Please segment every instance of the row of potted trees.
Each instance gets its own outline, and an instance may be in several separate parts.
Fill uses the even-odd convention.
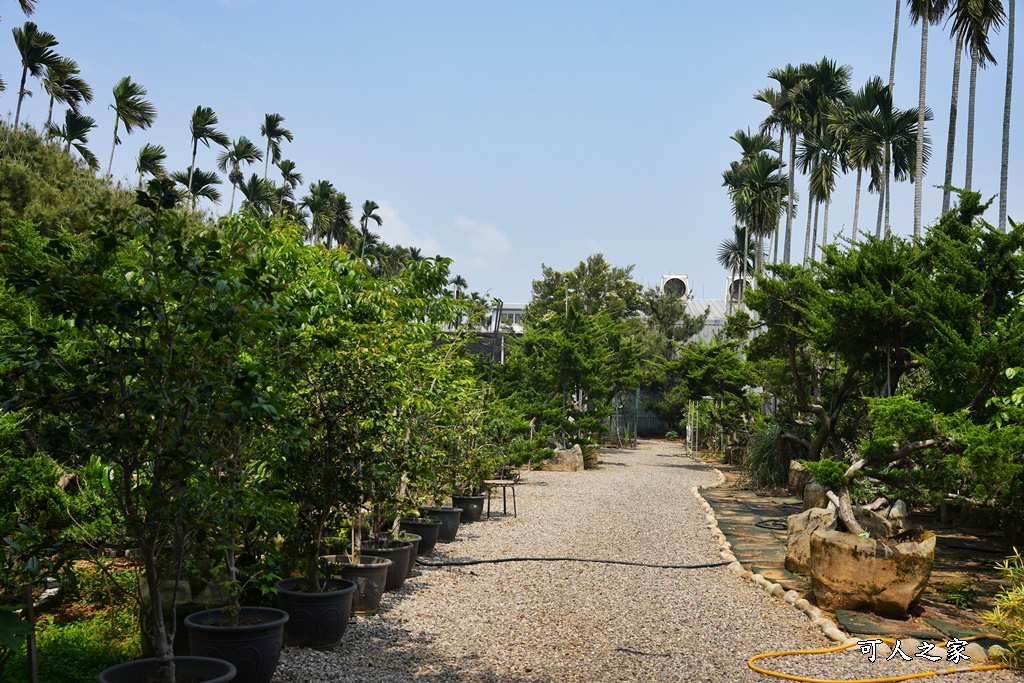
[[[33,309],[20,348],[7,350],[19,360],[20,393],[12,409],[24,411],[43,448],[50,439],[102,458],[125,532],[139,552],[145,600],[142,624],[153,654],[149,679],[167,683],[215,666],[208,661],[174,657],[179,590],[200,556],[223,605],[188,617],[193,655],[228,650],[240,681],[270,681],[280,648],[280,633],[288,622],[298,641],[332,644],[324,623],[344,624],[353,585],[332,577],[327,552],[342,528],[350,529],[346,564],[369,564],[364,556],[400,547],[401,520],[426,503],[441,504],[457,488],[478,489],[494,461],[494,449],[480,445],[484,392],[466,351],[469,329],[443,326],[460,319],[460,302],[446,294],[447,259],[416,260],[394,277],[380,278],[350,252],[304,244],[302,228],[290,221],[237,216],[208,228],[173,209],[178,200],[170,182],[155,179],[139,194],[136,208],[105,213],[90,240],[75,243],[56,240],[30,257],[3,258],[3,275]],[[291,614],[241,605],[249,596],[278,592]],[[241,645],[210,644],[221,637],[225,625],[247,634]],[[309,604],[326,594],[336,599],[320,619]],[[119,666],[100,680],[132,681],[135,673]]]

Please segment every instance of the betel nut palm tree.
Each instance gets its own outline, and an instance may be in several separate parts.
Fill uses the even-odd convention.
[[[224,148],[229,147],[230,141],[227,135],[215,128],[219,121],[215,112],[209,107],[197,106],[190,117],[190,129],[192,145],[189,173],[194,172],[199,141],[209,148],[211,141]],[[192,180],[190,176],[187,186],[192,187]],[[193,194],[193,209],[195,205],[196,196]]]
[[[218,175],[214,172],[190,167],[187,171],[178,171],[171,174],[171,179],[184,187],[191,199],[191,206],[194,211],[198,198],[206,198],[216,204],[220,203],[221,195],[216,186],[222,183]]]
[[[938,25],[943,19],[949,7],[951,0],[907,0],[912,24],[921,23],[921,48],[919,73],[918,114],[914,174],[914,209],[913,234],[915,238],[919,238],[921,234],[923,194],[923,177],[925,168],[924,157],[926,94],[928,37],[928,25]]]
[[[800,69],[790,64],[783,68],[772,69],[767,76],[778,83],[779,89],[764,89],[755,94],[754,98],[771,105],[772,111],[761,124],[762,132],[777,129],[789,136],[790,150],[789,154],[787,196],[792,200],[795,196],[795,174],[796,140],[804,113],[801,107],[801,93],[807,84]],[[795,209],[793,201],[786,201],[786,226],[784,239],[783,262],[790,263],[793,218]]]
[[[143,178],[147,174],[157,178],[165,176],[167,172],[164,163],[167,157],[166,151],[163,146],[148,143],[143,145],[138,154],[136,164],[136,169],[139,174],[139,186],[141,189]]]
[[[321,179],[309,186],[309,193],[301,199],[299,205],[310,211],[310,228],[308,237],[315,242],[326,240],[334,219],[334,213],[336,209],[335,195],[336,191],[334,187],[329,181]]]
[[[45,91],[50,95],[46,127],[52,122],[53,107],[56,101],[67,105],[77,114],[81,114],[81,105],[91,103],[93,98],[93,92],[91,87],[80,75],[80,70],[76,61],[65,57],[59,57],[55,63],[47,67],[42,83]]]
[[[118,134],[119,126],[123,121],[125,133],[130,134],[137,128],[143,130],[150,127],[156,119],[157,111],[154,105],[144,98],[147,93],[145,88],[131,80],[131,76],[126,76],[117,83],[113,90],[114,102],[109,106],[115,113],[114,132],[110,158],[106,175],[109,179],[111,173],[113,160],[116,147],[121,142]]]
[[[54,35],[39,30],[37,25],[31,21],[26,21],[23,27],[15,27],[12,31],[17,48],[20,54],[22,69],[14,125],[16,130],[19,124],[21,108],[24,97],[32,93],[26,89],[26,81],[29,74],[38,79],[42,77],[46,68],[57,63],[60,58],[51,48],[59,44]]]
[[[957,0],[952,9],[952,30],[963,37],[963,47],[971,53],[971,67],[969,92],[965,172],[964,188],[968,190],[972,189],[975,117],[977,74],[979,68],[985,68],[990,64],[995,64],[996,60],[989,46],[989,32],[1002,26],[1007,18],[1001,0]]]
[[[267,143],[265,159],[265,171],[262,179],[266,180],[270,162],[277,163],[281,160],[281,140],[293,141],[293,133],[281,125],[285,118],[279,114],[265,114],[265,120],[260,127],[261,136],[267,137]]]
[[[65,143],[64,150],[69,153],[72,146],[77,150],[92,171],[99,167],[98,158],[85,145],[88,141],[88,134],[96,125],[95,120],[91,117],[80,114],[69,108],[65,113],[65,122],[63,126],[58,126],[51,122],[47,127],[47,134],[50,138],[59,139]]]
[[[219,170],[228,174],[228,179],[232,186],[232,191],[229,214],[233,213],[236,188],[244,181],[244,175],[241,171],[241,164],[249,165],[263,159],[263,152],[250,140],[245,136],[241,136],[229,145],[217,158],[217,166]]]
[[[1009,150],[1013,70],[1014,44],[1015,0],[1008,0],[1006,77],[1001,148],[1000,187],[999,213],[997,226],[1000,231],[1005,232],[1007,221],[1007,203],[1008,181]]]
[[[362,233],[362,239],[360,247],[360,258],[364,257],[365,251],[369,237],[368,223],[371,221],[375,222],[379,228],[383,223],[382,217],[376,212],[380,208],[376,201],[370,200],[365,200],[362,206],[362,215],[360,219],[360,225]]]

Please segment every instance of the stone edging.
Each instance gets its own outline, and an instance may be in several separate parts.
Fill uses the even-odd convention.
[[[801,598],[795,590],[786,591],[780,584],[771,582],[762,575],[745,569],[732,552],[731,545],[719,526],[712,507],[700,493],[700,488],[714,488],[725,482],[725,475],[717,468],[712,468],[718,475],[717,483],[704,487],[694,486],[691,491],[704,511],[707,528],[712,532],[723,560],[730,562],[728,569],[743,579],[751,581],[765,592],[782,600],[807,616],[815,626],[819,627],[827,639],[837,644],[851,644],[857,642],[830,620],[825,617],[818,607]]]
[[[732,551],[730,542],[720,528],[712,507],[699,492],[703,488],[714,488],[723,484],[726,478],[723,472],[717,468],[711,467],[718,474],[718,482],[704,487],[695,486],[691,489],[700,506],[704,510],[707,527],[712,533],[723,560],[731,562],[726,567],[743,579],[751,581],[768,594],[778,598],[803,613],[814,625],[819,627],[826,638],[836,644],[851,645],[858,642],[825,616],[817,606],[802,598],[795,590],[786,591],[780,584],[771,582],[761,574],[744,569]],[[984,664],[990,658],[1000,654],[1005,650],[1000,645],[993,645],[987,650],[977,643],[971,641],[966,649],[966,654],[971,655],[971,664]],[[883,643],[878,650],[879,656],[887,656],[891,651],[890,645]],[[943,658],[947,655],[945,648],[937,647],[930,651]],[[850,652],[859,652],[855,648],[850,648]]]

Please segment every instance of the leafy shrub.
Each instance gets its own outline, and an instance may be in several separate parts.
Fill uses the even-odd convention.
[[[1015,547],[1014,554],[996,566],[1002,580],[1007,584],[997,596],[994,609],[986,617],[987,623],[1002,633],[1008,642],[1010,652],[1009,663],[1018,666],[1024,661],[1024,560],[1019,552]]]
[[[674,441],[679,439],[679,433],[675,431],[671,430],[666,432],[665,439],[669,441]]]
[[[781,446],[779,436],[782,432],[776,425],[764,425],[750,436],[748,444],[748,456],[744,462],[744,466],[753,486],[768,486],[779,485],[785,482],[788,475],[789,453]]]
[[[847,483],[845,473],[849,468],[849,464],[833,459],[824,459],[817,461],[801,461],[807,468],[812,477],[827,490],[838,492],[841,487]]]
[[[60,681],[64,683],[93,683],[102,670],[139,656],[138,629],[135,616],[131,610],[117,609],[97,613],[88,619],[62,624],[56,623],[51,615],[43,615],[37,623],[37,646],[40,681]],[[24,648],[15,655],[6,670],[18,680],[19,675],[24,676],[27,669],[27,654]]]

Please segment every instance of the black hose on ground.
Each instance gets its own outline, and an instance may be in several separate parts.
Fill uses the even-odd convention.
[[[663,569],[697,569],[718,567],[729,565],[731,561],[720,561],[712,563],[688,565],[655,564],[613,560],[565,557],[512,557],[506,558],[471,560],[458,560],[442,562],[430,562],[416,558],[416,564],[423,566],[432,567],[466,566],[493,563],[520,562],[574,562],[608,564],[622,565]]]

